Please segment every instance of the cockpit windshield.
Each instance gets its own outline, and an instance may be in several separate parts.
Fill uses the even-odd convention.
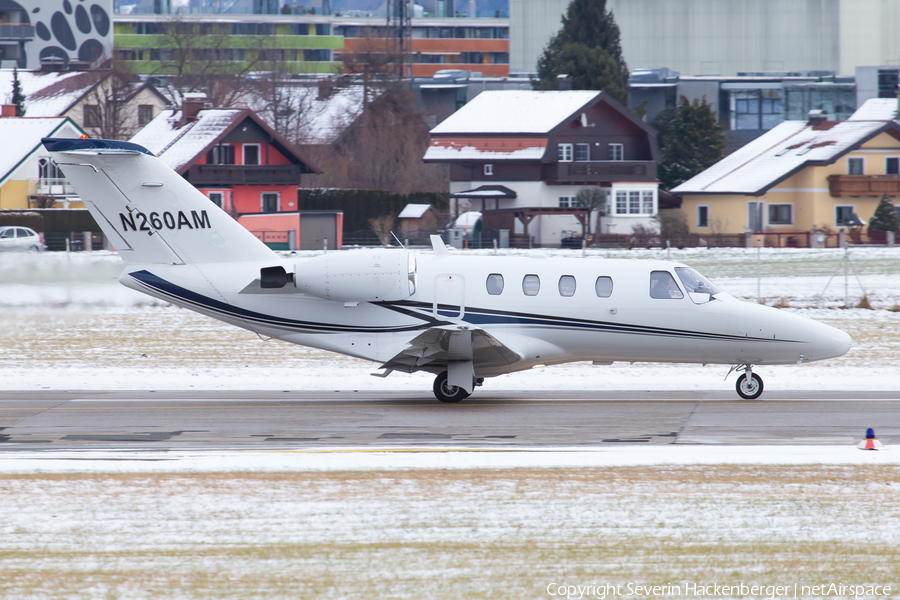
[[[707,303],[713,300],[716,294],[718,294],[722,291],[694,269],[687,267],[676,267],[675,271],[687,291],[690,298],[694,303],[699,304]]]

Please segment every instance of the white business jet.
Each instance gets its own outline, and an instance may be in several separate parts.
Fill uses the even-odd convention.
[[[433,235],[433,252],[415,252],[401,247],[336,251],[308,258],[280,257],[147,150],[132,143],[85,139],[44,139],[44,143],[127,266],[119,280],[125,286],[265,336],[380,362],[383,373],[426,371],[435,374],[434,395],[442,402],[460,402],[488,377],[578,360],[610,365],[613,361],[724,364],[741,373],[736,388],[741,398],[756,399],[763,392],[763,380],[752,369],[757,365],[802,363],[842,356],[852,344],[848,334],[804,317],[733,298],[686,265],[668,261],[454,255]]]

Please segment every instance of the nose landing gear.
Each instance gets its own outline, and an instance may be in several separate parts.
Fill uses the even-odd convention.
[[[752,372],[752,365],[739,365],[731,368],[729,374],[733,371],[744,371],[744,374],[739,377],[736,384],[736,390],[739,396],[744,399],[756,399],[762,394],[764,387],[762,378],[758,375]]]

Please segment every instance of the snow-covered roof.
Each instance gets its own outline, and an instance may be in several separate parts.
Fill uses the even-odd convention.
[[[602,92],[594,91],[545,91],[508,90],[504,91],[484,91],[430,131],[432,135],[475,134],[546,134],[565,120],[572,117],[577,111],[596,98]]]
[[[62,115],[76,102],[106,75],[95,71],[54,73],[49,73],[18,71],[18,77],[25,100],[26,117],[53,117]],[[13,83],[13,70],[1,70],[0,75],[0,90],[4,90],[0,97],[4,103],[10,103]]]
[[[546,152],[547,138],[432,138],[423,160],[428,161],[465,160],[540,160]]]
[[[32,118],[28,117],[9,117],[0,119],[0,139],[8,142],[0,145],[0,184],[2,184],[21,162],[35,151],[41,144],[41,138],[53,136],[61,126],[70,121],[65,117]]]
[[[280,111],[287,110],[296,112],[296,135],[283,131],[283,127],[278,126],[280,120],[273,115],[273,105],[270,98],[263,95],[247,98],[247,105],[272,127],[303,145],[330,145],[362,114],[363,98],[363,86],[356,85],[345,88],[337,88],[327,97],[320,98],[318,89],[314,87],[279,85],[277,92],[281,103],[276,107]]]
[[[474,198],[478,199],[495,198],[506,198],[513,199],[517,197],[517,193],[511,189],[501,185],[484,185],[474,189],[458,192],[451,194],[450,198]]]
[[[673,189],[672,193],[711,193],[760,194],[810,163],[829,164],[874,135],[892,127],[900,133],[900,126],[887,115],[896,114],[897,100],[882,101],[877,99],[867,101],[849,120],[837,122],[826,121],[813,125],[806,121],[785,121],[704,171]],[[869,116],[881,118],[867,121]],[[893,113],[889,104],[893,102]]]
[[[432,206],[429,204],[407,204],[397,217],[400,219],[408,218],[415,219],[423,217]]]
[[[308,120],[304,128],[304,143],[314,145],[332,144],[359,116],[362,112],[363,100],[363,87],[355,86],[340,91],[325,99],[316,99],[310,102],[308,113]]]
[[[875,98],[865,101],[847,120],[884,120],[884,121],[897,119],[898,115],[898,98]]]
[[[162,112],[133,137],[130,141],[146,148],[174,170],[178,171],[189,164],[220,136],[226,132],[236,121],[246,115],[246,111],[237,109],[204,109],[199,112],[196,120],[179,127],[182,116],[181,110],[167,110]]]

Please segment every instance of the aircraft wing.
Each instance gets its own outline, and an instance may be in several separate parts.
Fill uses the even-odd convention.
[[[462,328],[456,325],[431,327],[410,341],[407,347],[383,364],[380,368],[405,372],[413,372],[423,370],[437,373],[448,368],[450,363],[471,362],[475,371],[484,368],[504,367],[523,359],[520,355],[500,342],[486,331],[476,327]]]

